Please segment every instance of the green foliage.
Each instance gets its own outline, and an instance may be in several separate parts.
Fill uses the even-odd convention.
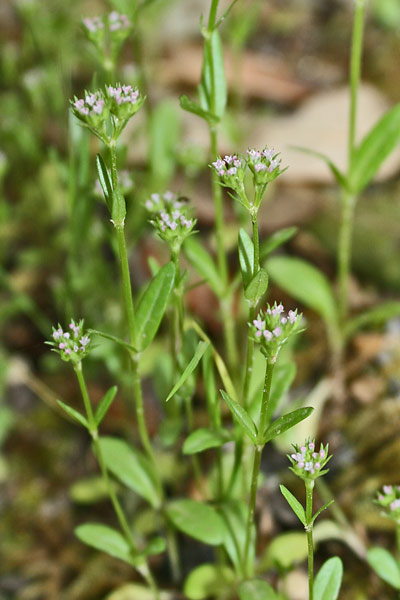
[[[187,380],[196,368],[205,352],[209,348],[209,343],[204,341],[200,341],[197,347],[194,355],[189,363],[183,372],[178,381],[168,395],[165,402],[167,402],[171,399]]]
[[[220,447],[233,439],[232,434],[225,429],[220,429],[214,430],[206,428],[201,428],[193,431],[186,439],[183,445],[183,453],[188,455],[202,452],[207,449]]]
[[[303,507],[297,499],[293,495],[284,485],[280,485],[281,492],[296,515],[302,524],[306,527],[306,517],[305,512]]]
[[[116,530],[108,526],[98,523],[86,523],[75,528],[75,535],[84,543],[96,549],[104,552],[133,566],[134,562],[130,547],[124,537]]]
[[[271,424],[267,428],[264,434],[264,444],[275,438],[296,425],[308,417],[315,410],[311,407],[303,407],[295,410],[280,417]]]
[[[252,278],[249,283],[245,289],[245,298],[251,303],[256,306],[266,292],[268,287],[268,275],[266,271],[261,268]]]
[[[234,585],[235,578],[235,574],[229,566],[210,564],[203,564],[192,571],[185,580],[184,587],[184,591],[185,597],[189,600],[203,600],[212,596],[220,596]]]
[[[257,443],[257,429],[254,423],[251,418],[242,406],[238,402],[234,400],[224,391],[220,390],[222,396],[229,408],[234,418],[252,442],[255,444]]]
[[[314,583],[314,600],[338,600],[343,574],[343,567],[341,559],[338,557],[332,557],[326,561],[319,571]]]
[[[201,107],[205,110],[214,114],[220,119],[224,115],[227,99],[227,88],[224,65],[222,44],[218,30],[209,33],[208,31],[204,46],[203,65],[201,82],[198,89],[199,93]]]
[[[223,543],[225,535],[225,527],[224,522],[216,509],[209,505],[196,501],[188,499],[182,499],[169,502],[166,508],[166,513],[171,522],[181,531],[190,536],[206,544],[216,546]]]
[[[210,255],[198,241],[191,237],[185,241],[183,248],[184,254],[191,264],[204,280],[207,281],[214,292],[218,296],[222,296],[224,291],[223,285],[217,268],[215,262]]]
[[[87,429],[89,429],[89,424],[86,418],[79,412],[71,407],[60,400],[56,400],[61,409],[62,408],[65,413],[73,420],[77,422],[81,425]]]
[[[101,422],[107,413],[116,395],[117,391],[117,386],[112,386],[102,398],[98,405],[94,416],[96,425],[99,426]]]
[[[260,579],[255,579],[247,581],[241,583],[238,589],[239,600],[278,600],[278,597],[271,586],[265,581]]]
[[[239,261],[243,284],[245,290],[250,283],[253,276],[254,268],[254,248],[253,243],[250,237],[242,227],[239,231],[238,242]]]
[[[368,563],[381,579],[396,589],[400,590],[400,570],[399,565],[395,558],[391,555],[389,551],[383,548],[375,547],[368,550],[367,559]]]

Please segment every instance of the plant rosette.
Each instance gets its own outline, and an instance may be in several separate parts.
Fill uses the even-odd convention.
[[[325,446],[321,443],[319,451],[316,450],[315,440],[306,440],[303,446],[293,445],[294,451],[291,455],[287,455],[292,465],[290,469],[295,475],[306,481],[314,480],[328,472],[330,469],[323,469],[332,457],[328,452],[329,448],[329,443]]]
[[[302,326],[302,314],[290,309],[286,315],[283,305],[275,302],[271,309],[268,303],[266,311],[260,311],[256,319],[249,323],[252,339],[261,346],[261,352],[265,355],[267,359],[273,363],[275,362],[281,348],[288,341],[291,336],[305,330]]]
[[[65,362],[79,363],[82,359],[86,357],[89,351],[90,339],[83,327],[84,323],[83,319],[77,323],[72,319],[69,325],[69,331],[64,332],[59,323],[57,328],[53,328],[52,341],[44,342],[53,347],[52,350],[58,354]]]

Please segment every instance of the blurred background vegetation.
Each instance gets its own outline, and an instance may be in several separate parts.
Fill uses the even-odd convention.
[[[94,157],[99,145],[69,114],[69,99],[108,80],[81,27],[81,19],[114,9],[131,14],[135,3],[125,0],[105,2],[77,0],[3,0],[0,6],[1,51],[0,56],[0,508],[0,600],[86,600],[102,598],[132,577],[128,567],[81,545],[73,536],[73,526],[96,513],[106,520],[111,514],[86,435],[59,415],[55,398],[76,402],[77,390],[67,367],[43,345],[53,324],[84,316],[87,326],[124,334],[117,266],[108,220],[95,180]],[[229,86],[229,109],[222,128],[221,153],[274,145],[290,168],[274,187],[260,217],[264,236],[288,225],[300,228],[284,250],[312,261],[330,277],[334,276],[338,215],[338,191],[325,165],[288,147],[292,144],[321,150],[345,165],[348,100],[347,81],[353,3],[349,0],[239,0],[222,29]],[[118,161],[124,167],[132,271],[138,287],[149,277],[148,256],[166,261],[165,250],[150,232],[142,204],[149,194],[170,188],[192,198],[202,236],[208,240],[213,224],[207,132],[202,122],[179,108],[179,93],[193,95],[200,77],[202,49],[198,18],[208,10],[208,0],[147,0],[137,14],[133,34],[124,46],[117,69],[117,80],[138,84],[147,96],[146,106],[126,130]],[[326,408],[318,424],[319,433],[329,439],[335,454],[328,483],[336,497],[342,528],[321,530],[320,556],[341,555],[346,568],[342,599],[394,598],[369,570],[362,558],[370,541],[393,547],[393,531],[372,503],[375,490],[384,483],[400,483],[400,400],[400,320],[391,320],[382,330],[359,333],[352,342],[347,365],[348,387],[345,404]],[[395,152],[357,206],[351,303],[354,311],[399,294],[400,152]],[[370,0],[365,40],[363,82],[360,94],[359,131],[362,135],[400,96],[400,6],[397,0]],[[271,482],[263,489],[260,507],[260,538],[265,547],[271,537],[297,526],[276,492],[276,482],[286,470],[285,459],[272,453],[265,461]],[[114,381],[129,382],[124,355],[109,343],[98,345],[87,364],[91,395],[97,400]],[[326,342],[320,320],[310,312],[307,346],[298,354],[297,387],[305,396],[327,365]],[[163,414],[160,402],[165,396],[164,361],[156,345],[143,362],[144,377],[157,365],[157,377],[145,383],[147,417],[153,435],[159,434]],[[220,334],[215,297],[203,287],[192,291],[187,300],[190,309],[216,339]],[[122,390],[105,424],[106,431],[134,437],[133,415]],[[301,547],[293,557],[280,556],[278,547],[273,561],[292,587],[292,600],[301,600],[303,569],[296,564],[302,557]],[[160,457],[172,489],[194,493],[186,464],[174,461],[166,450]],[[226,197],[226,243],[233,268],[238,225],[244,218]],[[137,530],[145,533],[152,525],[137,498],[126,497]],[[207,558],[207,550],[185,539],[185,571]],[[168,588],[167,564],[157,557],[159,575]],[[201,422],[203,409],[200,401],[195,417]]]

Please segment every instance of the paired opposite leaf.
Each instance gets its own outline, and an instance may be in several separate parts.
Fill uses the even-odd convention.
[[[112,528],[99,523],[88,523],[78,526],[75,530],[75,534],[81,541],[98,550],[102,551],[131,565],[133,565],[133,560],[128,543],[120,533]]]
[[[293,427],[308,417],[312,413],[314,409],[311,407],[304,407],[291,412],[284,415],[280,417],[271,424],[267,428],[264,435],[264,443],[266,443]]]
[[[107,469],[124,484],[149,502],[155,508],[160,507],[160,500],[153,474],[152,473],[152,467],[147,458],[138,451],[130,446],[124,441],[120,439],[111,437],[103,437],[99,439],[100,446]]]
[[[229,408],[234,418],[255,445],[257,442],[257,429],[254,423],[248,414],[242,406],[236,401],[231,398],[224,390],[220,390],[222,396]]]
[[[89,424],[86,418],[79,412],[71,407],[60,400],[57,400],[58,405],[75,421],[87,429],[89,429]]]
[[[106,414],[114,399],[117,392],[117,386],[112,386],[103,397],[97,407],[95,414],[95,421],[97,426],[99,425]]]
[[[152,341],[158,329],[168,303],[169,296],[174,284],[175,274],[175,267],[172,262],[162,267],[152,280],[142,296],[137,309],[136,316],[136,321],[138,325],[137,338],[138,345],[140,350],[144,350]]]
[[[196,115],[208,122],[209,124],[213,125],[219,122],[219,118],[207,110],[206,110],[196,103],[190,100],[187,96],[182,94],[179,99],[180,105],[182,109],[186,111]]]
[[[278,231],[272,234],[265,239],[260,245],[260,261],[265,260],[268,256],[271,253],[277,248],[285,243],[293,237],[297,232],[298,228],[294,226],[293,227],[285,228]]]
[[[225,534],[225,528],[224,521],[218,513],[215,508],[207,504],[188,499],[174,500],[167,505],[166,512],[170,520],[179,530],[196,539],[208,545],[219,545],[223,543]]]
[[[193,372],[195,370],[203,355],[209,346],[209,343],[204,341],[200,341],[197,347],[194,355],[182,374],[176,384],[167,396],[166,401],[167,402],[172,398]]]
[[[381,579],[396,589],[400,590],[400,570],[397,562],[390,552],[383,548],[376,547],[369,550],[367,554],[367,559],[368,563]]]
[[[303,507],[300,503],[295,497],[284,485],[280,485],[280,490],[282,494],[285,498],[295,514],[299,519],[303,526],[306,526],[306,517],[305,512]]]
[[[254,276],[249,283],[245,289],[245,296],[247,300],[256,305],[267,290],[268,286],[268,275],[266,271],[261,268]]]
[[[314,600],[337,600],[340,590],[343,573],[343,567],[341,559],[338,557],[332,557],[325,562],[318,573],[314,583]]]

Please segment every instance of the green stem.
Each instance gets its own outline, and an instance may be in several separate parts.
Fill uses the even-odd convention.
[[[306,488],[306,530],[307,536],[308,558],[308,572],[309,594],[309,600],[313,600],[313,588],[314,568],[313,563],[314,559],[313,540],[313,531],[312,514],[313,498],[314,480],[306,480],[305,484]]]
[[[214,30],[216,22],[217,11],[219,2],[219,0],[212,0],[209,16],[208,23],[208,32],[210,33]]]
[[[341,204],[341,225],[339,233],[338,260],[339,297],[339,312],[342,328],[348,316],[349,292],[349,283],[351,256],[351,244],[354,220],[354,213],[356,201],[356,197],[343,190]]]
[[[261,405],[259,426],[257,440],[254,449],[254,455],[250,491],[249,507],[246,530],[246,536],[243,557],[243,567],[244,571],[248,576],[252,576],[253,572],[253,566],[248,568],[249,551],[254,520],[256,500],[258,480],[260,468],[262,452],[265,445],[264,440],[264,431],[266,423],[268,405],[270,396],[271,388],[272,376],[275,363],[270,360],[266,359],[266,367],[263,394]]]
[[[396,526],[396,536],[397,550],[399,561],[400,559],[400,526],[398,523]]]
[[[349,125],[348,152],[349,170],[351,171],[354,159],[355,140],[357,113],[357,101],[361,70],[364,23],[365,9],[366,4],[365,0],[356,0],[355,7],[355,11],[352,38],[350,66],[350,106]]]

